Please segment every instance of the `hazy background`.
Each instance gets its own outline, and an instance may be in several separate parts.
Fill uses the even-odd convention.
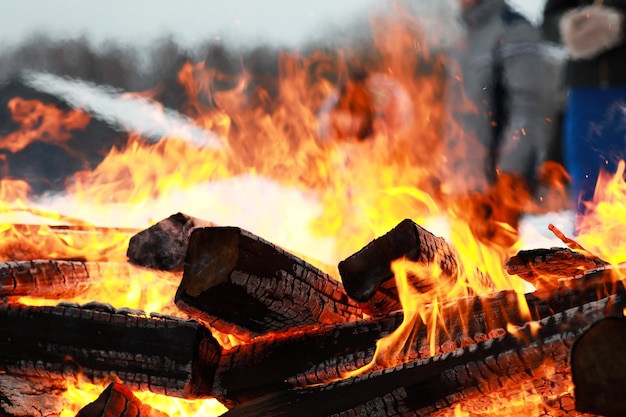
[[[269,42],[289,46],[295,46],[313,37],[321,35],[330,26],[339,26],[348,23],[360,14],[371,12],[384,5],[389,0],[181,0],[174,2],[167,0],[108,0],[104,3],[80,0],[21,0],[3,2],[1,12],[0,39],[5,44],[17,43],[36,31],[63,37],[72,37],[86,35],[95,42],[113,40],[125,43],[144,43],[171,34],[182,44],[189,45],[210,37],[223,37],[242,42]],[[527,14],[534,20],[538,20],[545,0],[512,0],[511,3]],[[450,9],[457,2],[453,0],[405,0],[416,8],[428,11],[434,8]]]
[[[92,2],[81,0],[21,0],[3,3],[0,13],[0,82],[13,78],[25,69],[48,72],[59,75],[79,78],[127,90],[144,90],[172,77],[185,59],[205,60],[207,52],[216,46],[245,55],[254,55],[255,66],[267,54],[267,62],[278,49],[332,49],[359,44],[359,37],[367,38],[370,18],[385,11],[393,1],[400,2],[412,10],[422,26],[439,45],[458,34],[457,18],[459,0],[375,0],[181,0],[175,3],[168,0],[109,0],[105,2]],[[509,0],[512,4],[535,22],[540,22],[544,0]],[[228,57],[217,57],[220,62]]]

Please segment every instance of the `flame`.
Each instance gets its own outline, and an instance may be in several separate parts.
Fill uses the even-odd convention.
[[[587,204],[585,217],[582,219],[578,229],[579,235],[577,239],[587,250],[614,265],[626,261],[625,254],[626,244],[623,239],[624,227],[622,217],[626,212],[626,183],[624,176],[626,165],[625,161],[620,161],[615,174],[604,170],[600,170],[593,201]]]
[[[228,410],[217,401],[213,399],[191,401],[148,392],[135,392],[134,395],[144,404],[148,404],[154,409],[162,412],[171,417],[206,416],[217,416],[222,414]],[[80,380],[68,385],[68,389],[64,396],[68,404],[61,413],[59,417],[73,417],[84,407],[95,400],[107,386],[103,385],[95,385],[87,381]]]
[[[19,127],[16,131],[5,136],[0,136],[0,147],[15,153],[34,141],[51,142],[61,145],[72,137],[71,131],[84,129],[90,121],[90,117],[81,111],[71,109],[64,111],[53,105],[43,103],[37,100],[26,100],[16,96],[8,102],[8,108],[11,113],[12,119]]]

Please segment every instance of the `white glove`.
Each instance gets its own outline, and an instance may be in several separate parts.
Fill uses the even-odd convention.
[[[563,42],[569,53],[573,59],[587,59],[592,58],[602,52],[612,48],[621,42],[623,36],[622,25],[624,16],[620,11],[608,6],[596,6],[598,5],[579,8],[565,13],[561,19],[559,28]]]

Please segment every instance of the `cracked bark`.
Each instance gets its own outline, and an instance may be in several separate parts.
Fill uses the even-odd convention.
[[[341,323],[362,318],[362,313],[357,304],[346,295],[342,284],[329,275],[294,255],[245,230],[234,227],[208,227],[195,229],[191,234],[182,281],[176,293],[175,302],[180,309],[222,332],[232,334],[244,340],[269,332],[293,331],[297,328],[315,324]]]
[[[215,371],[222,349],[208,330],[195,321],[166,316],[143,316],[143,312],[121,309],[117,311],[106,305],[93,303],[82,306],[62,304],[52,307],[32,307],[21,305],[0,305],[0,369],[10,374],[55,379],[75,379],[80,374],[97,383],[115,375],[126,385],[135,390],[148,390],[156,393],[185,398],[209,397]]]
[[[262,415],[311,417],[328,416],[430,416],[447,409],[461,401],[494,392],[513,385],[552,377],[555,372],[568,372],[569,349],[577,337],[594,322],[605,316],[621,311],[624,306],[623,295],[616,295],[550,316],[531,325],[527,325],[498,337],[428,358],[404,363],[396,367],[380,369],[358,376],[318,386],[281,391],[251,400],[228,411],[223,417],[241,417]]]
[[[119,278],[130,277],[135,269],[132,265],[124,263],[88,262],[73,260],[33,260],[29,261],[0,262],[0,297],[10,297],[25,296],[54,299],[70,298],[82,293],[92,285],[104,282],[108,276]]]
[[[403,312],[397,312],[382,318],[372,318],[346,323],[301,329],[296,332],[270,335],[254,339],[248,343],[231,348],[222,355],[215,379],[213,393],[225,405],[232,407],[266,394],[292,388],[328,383],[371,362],[379,339],[395,330],[403,320]],[[438,354],[497,337],[506,333],[507,325],[522,326],[529,320],[542,320],[554,314],[615,294],[622,294],[624,290],[622,284],[606,285],[612,274],[611,270],[590,272],[584,279],[577,280],[577,285],[572,285],[548,292],[540,291],[524,295],[523,302],[514,291],[505,291],[480,297],[468,297],[452,301],[441,307],[441,316],[431,345],[427,326],[420,318],[414,325],[414,338],[403,350],[403,360],[408,361],[431,356],[431,348]],[[520,313],[520,303],[527,305],[530,316]]]

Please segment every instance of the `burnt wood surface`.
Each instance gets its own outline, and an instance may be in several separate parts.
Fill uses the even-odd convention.
[[[193,217],[179,212],[172,215],[167,218],[136,234],[130,239],[127,251],[128,262],[144,267],[175,272],[178,271],[182,272],[191,232],[198,227],[215,226],[211,222]]]
[[[332,416],[364,416],[431,415],[440,410],[451,407],[461,401],[480,395],[497,392],[503,387],[549,377],[556,371],[567,371],[569,364],[569,351],[576,338],[595,321],[624,309],[623,293],[562,312],[507,333],[499,337],[424,359],[404,363],[393,368],[386,368],[327,384],[278,392],[249,401],[228,411],[223,417],[240,417],[264,415],[309,417]]]
[[[66,390],[66,385],[64,381],[35,377],[24,377],[0,373],[0,417],[42,417],[55,416],[60,414],[65,404],[62,397],[62,393]]]
[[[340,323],[361,318],[363,314],[355,302],[349,298],[340,282],[302,259],[245,230],[234,227],[206,227],[195,229],[191,234],[182,281],[176,293],[175,300],[177,307],[221,331],[244,339],[270,332],[292,331],[296,328],[314,324]]]
[[[134,395],[130,389],[119,383],[111,383],[101,394],[95,401],[87,405],[76,414],[76,417],[167,417],[167,415],[141,403],[141,401]]]
[[[622,317],[609,317],[596,323],[581,335],[572,348],[571,355],[571,372],[574,385],[574,395],[577,410],[584,412],[607,416],[626,416],[626,397],[623,392],[626,385],[626,319]]]
[[[133,266],[126,263],[87,262],[75,260],[33,260],[28,261],[0,262],[0,297],[25,296],[54,299],[67,298],[80,294],[92,285],[104,282],[108,276],[119,278],[130,277],[133,272]]]
[[[338,263],[340,276],[348,295],[361,303],[362,310],[370,315],[383,315],[402,308],[391,267],[393,261],[403,258],[424,265],[437,265],[442,272],[436,278],[411,274],[407,277],[412,287],[423,293],[430,291],[436,286],[446,285],[449,289],[455,284],[460,273],[460,266],[458,260],[458,253],[442,238],[434,235],[409,219],[405,219],[389,232],[375,239],[356,253]],[[487,278],[481,275],[481,283],[489,287]]]
[[[195,321],[166,316],[146,316],[140,311],[120,309],[116,310],[105,304],[92,303],[81,306],[62,303],[53,307],[34,307],[15,304],[0,304],[0,370],[15,375],[54,378],[75,378],[79,373],[96,382],[115,375],[126,385],[135,390],[149,390],[156,393],[186,398],[209,397],[215,371],[222,349],[208,330]]]
[[[232,407],[266,394],[282,390],[326,383],[341,378],[347,373],[362,367],[373,360],[377,340],[397,329],[403,319],[403,312],[397,312],[381,318],[370,318],[353,322],[302,329],[298,331],[256,338],[248,343],[236,346],[223,353],[215,378],[213,393],[225,406]],[[540,320],[560,312],[625,291],[621,284],[612,284],[613,270],[589,272],[585,278],[576,280],[577,285],[573,284],[552,290],[525,294],[522,301],[514,291],[504,291],[483,296],[476,296],[457,299],[440,306],[438,325],[435,332],[429,332],[424,320],[428,320],[428,311],[414,323],[413,336],[403,349],[403,360],[408,361],[431,356],[433,348],[435,354],[439,354],[497,337],[505,333],[508,325],[521,326],[529,320]],[[520,303],[528,309],[528,313],[521,313]]]
[[[585,271],[593,269],[606,267],[610,264],[595,256],[591,256],[586,253],[573,250],[568,248],[555,247],[548,249],[536,249],[519,251],[516,255],[507,260],[504,267],[507,272],[512,275],[516,275],[535,286],[536,288],[547,287],[551,288],[557,286],[561,280],[579,276],[582,276]]]

